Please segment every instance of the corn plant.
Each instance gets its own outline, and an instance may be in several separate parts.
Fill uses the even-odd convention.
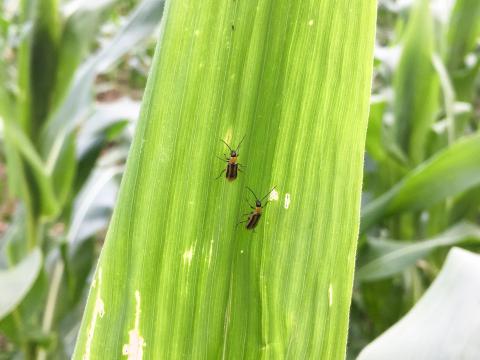
[[[477,341],[469,341],[478,331],[479,316],[476,310],[480,293],[480,282],[477,275],[480,268],[480,256],[458,248],[451,249],[440,273],[424,295],[407,315],[364,349],[359,355],[358,360],[368,360],[389,358],[395,360],[409,358],[430,358],[435,357],[439,354],[448,359],[475,359],[480,351],[480,346]],[[447,341],[444,337],[446,333],[450,335]]]
[[[376,1],[314,0],[307,3],[300,1],[186,1],[168,4],[137,127],[117,203],[93,281],[73,359],[141,358],[314,358],[337,359],[344,358],[358,227],[363,157],[371,79]],[[234,150],[244,137],[236,159],[245,166],[233,181],[227,181],[223,172],[227,164],[216,159],[227,151]],[[255,200],[247,186],[260,198],[274,190],[262,203],[262,215],[256,228],[247,230],[241,214],[252,211],[247,204]]]
[[[425,314],[414,306],[440,272],[447,254],[452,246],[461,246],[477,251],[480,238],[479,217],[480,151],[479,117],[474,105],[478,102],[478,77],[479,63],[478,41],[480,34],[480,4],[476,1],[456,0],[451,9],[445,6],[434,8],[429,0],[413,1],[412,7],[400,9],[385,1],[380,9],[380,18],[392,19],[387,30],[379,28],[382,43],[377,46],[377,59],[366,146],[367,156],[357,275],[352,310],[350,356],[354,357],[365,345],[399,321],[361,354],[360,359],[408,358],[411,351],[426,357],[435,358],[441,348],[453,358],[459,358],[475,352],[475,346],[468,344],[457,349],[455,341],[443,343],[441,338],[422,334],[434,334],[436,329],[425,327],[419,339],[425,339],[424,346],[405,340],[414,337]],[[417,307],[426,301],[443,315],[443,331],[454,331],[448,319],[465,319],[464,314],[448,303],[465,294],[449,294],[448,284],[439,291],[434,282]],[[456,326],[473,335],[475,330],[460,322]],[[463,283],[464,272],[454,271],[458,283]],[[448,293],[450,298],[433,294]],[[472,308],[464,307],[465,315]],[[478,290],[472,287],[472,293],[478,294]],[[406,350],[397,352],[403,346]],[[410,310],[404,319],[400,320]]]
[[[52,0],[22,1],[18,8],[8,15],[7,6],[2,14],[2,55],[6,58],[0,65],[0,116],[3,126],[2,138],[3,152],[7,165],[8,187],[15,209],[8,214],[13,216],[0,244],[0,326],[2,351],[12,357],[22,355],[25,359],[65,358],[71,355],[85,294],[85,283],[95,261],[95,233],[105,226],[110,210],[108,202],[96,202],[96,195],[102,190],[109,200],[115,195],[115,177],[122,172],[121,156],[112,161],[101,155],[106,146],[118,140],[129,119],[135,118],[136,114],[118,114],[118,107],[137,110],[136,102],[124,100],[109,106],[109,117],[105,116],[105,105],[94,104],[91,88],[97,75],[106,71],[135,44],[150,35],[157,26],[163,10],[163,2],[144,1],[126,20],[125,24],[113,38],[106,38],[104,45],[93,51],[97,33],[107,18],[106,11],[111,9],[113,1],[87,2],[72,5]],[[102,165],[96,166],[99,157],[103,161]],[[119,147],[113,146],[118,153]]]

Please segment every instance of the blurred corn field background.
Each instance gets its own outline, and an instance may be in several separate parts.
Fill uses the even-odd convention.
[[[366,134],[361,211],[352,294],[349,298],[351,273],[334,278],[344,283],[337,317],[323,317],[327,310],[318,310],[325,329],[337,331],[329,336],[316,332],[304,350],[293,339],[284,353],[280,343],[265,344],[260,355],[271,358],[309,358],[307,354],[337,354],[346,354],[347,359],[479,359],[480,297],[480,230],[480,4],[479,0],[378,0],[377,17],[368,129]],[[65,359],[73,357],[75,345],[89,348],[90,321],[81,326],[90,286],[92,291],[87,314],[104,314],[96,305],[95,285],[102,281],[96,266],[115,204],[149,74],[163,26],[164,2],[159,0],[125,1],[2,0],[0,11],[0,119],[0,359]],[[248,154],[247,179],[257,185],[260,197],[275,184],[281,197],[286,195],[286,186],[301,186],[304,178],[289,178],[280,150],[265,160],[274,175],[264,182],[254,155]],[[260,121],[252,125],[247,120],[233,136],[227,122],[220,123],[205,147],[191,148],[192,152],[214,148],[220,156],[224,150],[218,138],[224,133],[235,146],[247,134],[242,150],[250,146],[258,153],[264,150],[249,129],[278,138],[288,138],[288,122],[280,136]],[[233,269],[241,299],[235,306],[263,307],[262,297],[245,300],[256,265],[232,256]],[[264,241],[282,218],[286,231],[275,238],[302,244],[301,232],[295,234],[295,224],[271,204],[265,219],[265,232],[259,228],[257,236]],[[319,204],[322,212],[311,215],[324,228],[334,221],[336,229],[349,228],[346,238],[356,238],[356,218],[342,219],[327,214],[330,204]],[[242,324],[258,317],[272,326],[268,330],[280,339],[288,334],[290,325],[267,320],[253,310],[251,315],[233,320],[232,334],[246,337]],[[205,341],[197,334],[191,344],[179,338],[163,358],[206,358],[196,347],[187,355],[174,349]],[[234,351],[243,346],[230,339],[216,358],[254,358],[249,340],[242,355]],[[353,95],[333,109],[348,108],[349,101],[361,109],[363,84],[350,84],[358,93],[339,92],[331,78],[332,92],[321,93]],[[355,15],[369,15],[358,25],[368,33],[359,35],[368,53],[369,21],[374,15],[358,4]],[[293,26],[268,40],[275,46],[301,31]],[[370,54],[363,54],[357,71],[351,58],[351,74],[370,74],[367,65]],[[259,119],[280,106],[265,96]],[[342,342],[345,324],[326,324],[333,319],[349,318],[347,346]],[[143,103],[159,99],[163,94],[155,94],[153,79]],[[130,359],[141,359],[142,345],[137,343],[136,357],[125,347],[122,354]],[[296,299],[286,298],[273,305],[280,313]],[[364,150],[361,125],[352,152]],[[220,193],[221,198],[238,204],[244,196]],[[337,33],[328,34],[342,51],[341,31],[334,27]],[[319,150],[307,148],[315,159],[332,149],[327,146]],[[244,34],[241,23],[228,22],[229,31]],[[102,260],[104,273],[114,248],[113,242]],[[280,6],[275,29],[282,29],[284,7]],[[317,289],[312,289],[307,304],[314,310]],[[348,196],[351,214],[355,213],[356,195]],[[134,314],[140,298],[136,294],[129,301]],[[266,249],[274,253],[276,248],[251,249],[251,259]],[[313,208],[318,202],[315,196],[301,198]],[[217,305],[211,298],[198,296],[198,303]],[[327,285],[327,303],[338,297]],[[193,250],[181,254],[183,262],[192,260]],[[347,243],[348,256],[355,255],[355,244]],[[273,79],[282,75],[274,69],[264,76]],[[105,354],[92,349],[91,358],[105,358]],[[315,1],[325,10],[334,1]],[[227,61],[240,67],[244,61],[239,57]],[[213,204],[207,206],[220,218],[221,211]],[[171,61],[181,57],[196,56],[192,54],[175,53]],[[255,95],[271,91],[267,82]],[[355,187],[362,182],[361,176],[353,172]],[[324,255],[330,247],[311,247]],[[235,100],[234,86],[224,88]],[[343,233],[333,231],[330,237],[340,239]],[[243,245],[232,245],[232,249],[244,252]],[[321,65],[341,64],[340,58]],[[284,152],[298,145],[293,139]],[[268,263],[259,270],[268,276]],[[178,335],[180,325],[169,324]],[[328,168],[319,179],[328,180]],[[232,218],[227,225],[233,229],[236,220]],[[189,282],[188,275],[174,279]],[[283,101],[295,103],[295,95]],[[306,26],[313,26],[315,21],[307,19]],[[311,190],[306,180],[304,194]],[[234,272],[242,266],[251,270]],[[196,280],[210,284],[199,275]],[[122,322],[137,323],[129,317]],[[299,148],[306,139],[298,138]],[[353,39],[346,46],[356,47]],[[156,51],[165,51],[159,43]]]

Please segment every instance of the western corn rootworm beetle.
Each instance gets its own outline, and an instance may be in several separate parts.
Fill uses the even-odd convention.
[[[224,153],[225,158],[217,157],[221,160],[227,162],[226,168],[222,170],[218,177],[216,179],[220,178],[225,171],[226,180],[231,181],[236,180],[239,171],[243,171],[240,167],[246,165],[238,164],[237,159],[239,154],[238,152],[241,145],[245,137],[245,135],[240,142],[235,150],[232,150],[230,146],[223,140],[221,140],[228,148],[230,151],[230,158]]]
[[[250,208],[253,210],[251,213],[245,214],[243,215],[248,215],[248,219],[244,221],[237,223],[237,226],[242,223],[246,223],[246,229],[253,229],[257,226],[261,216],[263,208],[265,208],[268,203],[268,200],[265,204],[265,206],[262,206],[262,202],[272,193],[275,188],[274,186],[262,199],[259,199],[253,191],[253,190],[248,187],[246,188],[252,193],[256,200],[255,203],[255,207],[249,204]]]

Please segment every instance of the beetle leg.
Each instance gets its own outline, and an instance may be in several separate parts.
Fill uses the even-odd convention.
[[[224,172],[225,174],[226,169],[223,169],[215,180],[219,179],[223,174]]]
[[[245,223],[249,221],[250,220],[246,220],[244,221],[238,222],[236,225],[237,228],[239,224]]]
[[[224,159],[218,156],[215,156],[222,161],[228,162],[230,160],[226,158]]]

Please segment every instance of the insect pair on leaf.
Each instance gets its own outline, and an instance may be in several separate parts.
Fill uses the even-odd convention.
[[[238,171],[243,172],[242,167],[246,166],[239,163],[238,162],[239,149],[245,137],[245,135],[238,145],[236,149],[232,149],[229,144],[222,140],[221,141],[227,146],[230,151],[230,157],[224,154],[225,158],[217,157],[221,160],[226,162],[227,164],[226,168],[222,170],[217,179],[221,177],[225,172],[225,176],[228,181],[234,181],[238,175]],[[250,205],[247,200],[247,202],[253,211],[243,215],[248,216],[247,220],[242,221],[236,224],[246,223],[246,229],[252,230],[256,227],[259,221],[262,214],[262,209],[265,208],[268,202],[262,207],[262,202],[271,194],[275,187],[267,194],[261,199],[258,198],[253,191],[253,190],[248,187],[246,188],[252,193],[255,198],[255,206]]]

